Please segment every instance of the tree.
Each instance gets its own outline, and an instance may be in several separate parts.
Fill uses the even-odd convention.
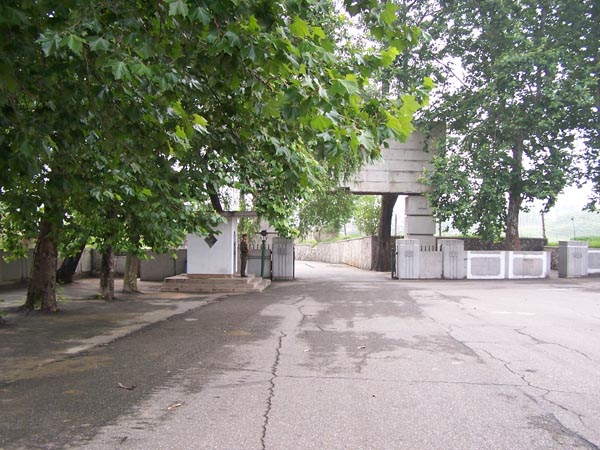
[[[600,211],[600,77],[597,72],[600,64],[600,4],[592,0],[581,0],[576,2],[561,2],[557,5],[562,11],[560,24],[561,35],[566,37],[561,41],[565,48],[565,61],[563,67],[567,74],[571,88],[577,95],[573,97],[573,106],[571,110],[574,122],[574,127],[580,132],[584,150],[579,155],[579,164],[582,168],[580,181],[589,181],[592,185],[592,194],[586,208],[591,211]]]
[[[380,217],[381,205],[381,197],[377,196],[371,196],[361,195],[356,199],[353,220],[360,232],[368,236],[373,236],[377,234],[378,225]]]
[[[390,245],[393,211],[398,195],[399,194],[393,193],[381,194],[381,203],[380,218],[378,223],[377,234],[378,238],[376,244],[372,266],[371,270],[380,271],[389,271],[391,267],[390,249],[391,249]]]
[[[360,13],[371,18],[376,37],[387,42],[385,50],[338,55],[331,23],[340,23],[333,2],[315,3],[301,0],[203,1],[130,2],[125,0],[106,3],[40,1],[0,6],[1,51],[0,96],[3,159],[0,166],[0,199],[9,211],[1,221],[19,237],[9,240],[15,251],[20,239],[38,235],[35,262],[26,307],[56,311],[54,275],[58,247],[62,248],[66,230],[79,227],[106,256],[102,296],[113,298],[110,253],[115,249],[137,252],[142,245],[160,250],[189,231],[214,229],[219,188],[229,185],[254,196],[257,210],[285,233],[290,228],[288,217],[300,198],[325,181],[345,176],[367,159],[376,157],[384,139],[405,137],[417,100],[409,95],[381,99],[367,93],[373,75],[392,62],[398,46],[411,43],[411,30],[402,30],[385,5],[375,1]]]
[[[344,225],[350,220],[353,215],[355,206],[353,194],[347,190],[339,189],[316,193],[314,197],[309,199],[302,204],[299,211],[299,223],[298,227],[301,235],[306,236],[309,232],[324,229],[337,234]]]
[[[483,239],[495,240],[505,231],[505,248],[520,249],[518,225],[519,212],[535,199],[545,201],[545,209],[551,208],[562,189],[569,183],[573,157],[572,150],[575,133],[572,110],[577,91],[565,75],[565,36],[561,23],[566,3],[561,2],[518,0],[489,0],[482,2],[467,0],[442,1],[448,25],[445,48],[447,57],[458,58],[464,74],[455,91],[444,93],[442,106],[434,111],[433,116],[446,124],[449,138],[445,144],[445,151],[436,155],[429,181],[433,189],[429,199],[439,220],[450,219],[455,227],[466,233],[474,225]]]
[[[114,2],[110,5],[75,2],[58,6],[51,2],[30,2],[14,7],[3,5],[1,26],[7,39],[3,43],[3,89],[8,93],[2,106],[3,151],[7,156],[0,169],[2,198],[11,213],[2,217],[17,238],[11,240],[13,252],[20,238],[29,238],[39,231],[26,307],[32,308],[39,303],[44,311],[57,310],[54,275],[57,253],[66,228],[80,220],[95,222],[102,231],[96,233],[95,240],[101,242],[120,239],[115,222],[118,218],[115,210],[126,204],[123,199],[129,197],[147,198],[153,194],[142,183],[129,183],[132,173],[140,173],[156,153],[166,159],[168,154],[186,145],[177,134],[178,127],[186,125],[180,115],[168,113],[177,107],[172,70],[162,60],[174,55],[164,52],[159,56],[149,54],[151,46],[167,43],[150,10],[135,9],[125,2]],[[146,19],[146,28],[143,21],[132,21],[131,16]],[[131,162],[127,156],[139,154],[139,158]],[[108,242],[106,248],[110,249],[114,243]],[[138,39],[145,31],[144,40]],[[121,192],[114,192],[117,185]]]

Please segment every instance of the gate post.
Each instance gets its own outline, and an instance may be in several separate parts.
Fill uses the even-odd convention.
[[[419,279],[419,264],[420,244],[418,239],[397,239],[396,244],[397,256],[396,267],[397,279]]]
[[[558,274],[560,278],[583,277],[588,275],[588,243],[584,241],[559,241],[559,251]]]
[[[445,279],[464,279],[466,275],[465,272],[465,260],[464,241],[457,239],[438,239],[438,248],[440,248],[442,252],[442,277]]]
[[[294,280],[294,240],[280,237],[274,237],[272,243],[272,276],[273,280]]]

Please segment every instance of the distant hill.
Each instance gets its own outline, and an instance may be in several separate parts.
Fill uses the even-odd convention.
[[[589,193],[589,189],[585,189],[569,188],[559,199],[556,205],[545,217],[546,234],[549,240],[552,241],[571,239],[579,237],[596,237],[600,236],[600,214],[581,211],[587,202]],[[542,237],[542,222],[540,212],[532,210],[529,214],[522,212],[520,216],[520,235],[524,237]]]
[[[600,236],[600,215],[596,213],[592,213],[568,209],[558,210],[554,209],[545,216],[546,237],[551,241],[572,239],[578,237],[587,237]],[[520,222],[520,235],[523,237],[542,237],[542,221],[540,212],[531,212],[527,213],[521,213]]]

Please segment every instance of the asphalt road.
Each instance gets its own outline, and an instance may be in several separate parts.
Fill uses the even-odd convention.
[[[170,318],[81,355],[38,376],[14,382],[0,389],[0,448],[177,449],[524,449],[600,449],[600,278],[515,281],[396,281],[383,274],[311,262],[298,262],[296,281],[277,283],[261,294],[232,296]]]

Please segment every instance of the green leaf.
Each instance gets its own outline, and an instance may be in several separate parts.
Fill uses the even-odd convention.
[[[207,119],[202,116],[198,114],[193,114],[193,123],[202,127],[205,127],[208,123]]]
[[[207,25],[209,24],[211,20],[211,16],[207,10],[203,7],[194,7],[190,15],[190,19],[202,23],[203,25]]]
[[[428,77],[424,77],[423,82],[423,86],[428,89],[433,89],[435,86],[435,84],[432,78]]]
[[[396,20],[396,11],[398,10],[398,6],[392,3],[387,3],[380,17],[383,22],[389,26],[390,25]]]
[[[386,124],[387,128],[388,127],[405,139],[414,129],[413,125],[410,117],[405,117],[399,118],[389,115]]]
[[[322,115],[319,115],[312,118],[310,123],[312,128],[318,131],[323,131],[329,128],[333,125],[333,121],[330,119]]]
[[[87,42],[78,36],[76,35],[70,34],[61,40],[61,45],[67,45],[69,49],[73,51],[75,54],[80,55],[82,50],[82,45]]]
[[[358,139],[359,144],[363,146],[369,152],[375,149],[375,142],[374,137],[370,130],[364,130],[359,134]]]
[[[37,42],[41,44],[43,51],[46,57],[50,56],[56,52],[60,47],[60,42],[61,42],[59,34],[55,32],[51,31],[41,35]]]
[[[122,61],[115,61],[110,64],[114,77],[118,80],[125,79],[129,79],[130,77],[130,72],[128,67],[126,63]]]
[[[184,17],[187,17],[189,12],[189,8],[186,1],[184,0],[175,0],[170,3],[169,8],[169,15],[171,16],[175,16],[180,15]]]
[[[187,136],[188,137],[185,131],[182,127],[178,125],[176,128],[175,135],[179,138],[183,140],[187,140]]]
[[[314,36],[320,39],[326,39],[327,37],[325,33],[321,27],[313,27],[312,30]]]
[[[239,35],[234,32],[230,30],[225,33],[225,36],[230,44],[231,47],[237,47],[237,48],[241,47],[241,41]]]
[[[332,89],[334,93],[342,94],[345,93],[352,95],[360,92],[357,81],[351,80],[343,80],[339,79],[334,82]]]
[[[421,106],[419,102],[415,98],[413,95],[406,94],[402,96],[402,105],[400,109],[403,114],[412,116],[415,112],[419,110]]]
[[[110,45],[109,41],[101,37],[96,36],[88,38],[88,43],[91,51],[98,52],[106,51],[109,49]]]
[[[131,65],[131,72],[136,75],[141,76],[147,76],[149,77],[153,75],[152,70],[146,65],[140,62],[138,62]]]
[[[247,27],[250,32],[256,33],[260,31],[260,26],[255,16],[251,14],[248,20],[248,24]]]
[[[400,54],[399,50],[395,47],[392,46],[387,49],[381,52],[381,59],[383,67],[388,67],[395,61],[396,57]]]
[[[292,23],[289,28],[291,33],[295,36],[300,38],[304,38],[310,35],[310,31],[308,23],[298,17],[296,17]]]

